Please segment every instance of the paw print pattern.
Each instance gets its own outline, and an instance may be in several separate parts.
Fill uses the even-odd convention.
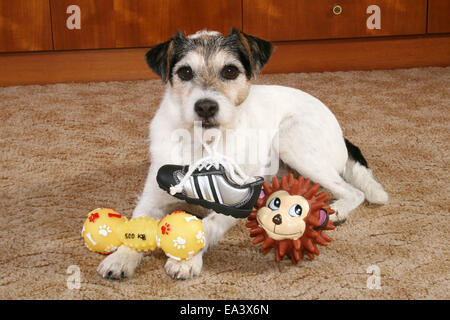
[[[196,238],[198,243],[204,243],[205,239],[204,236],[204,232],[200,230],[199,230],[197,234],[196,233]]]
[[[163,235],[168,235],[170,230],[171,230],[170,225],[171,224],[166,223],[161,227],[161,231]]]
[[[99,231],[97,232],[101,235],[106,237],[110,233],[112,233],[112,231],[109,226],[107,226],[106,224],[102,226],[99,226]]]
[[[95,222],[100,217],[98,212],[97,212],[93,213],[93,214],[89,216],[89,221],[91,222]]]
[[[174,244],[172,245],[178,249],[185,249],[186,240],[181,237],[179,237],[177,238],[173,240],[172,240]]]

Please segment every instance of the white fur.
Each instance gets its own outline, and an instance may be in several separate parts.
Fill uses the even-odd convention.
[[[229,98],[217,91],[198,88],[185,88],[181,96],[169,85],[160,106],[150,125],[150,143],[151,165],[143,192],[133,213],[133,217],[148,216],[158,219],[170,212],[169,208],[182,207],[184,203],[171,196],[157,186],[156,175],[159,168],[168,163],[183,165],[192,163],[191,152],[184,152],[191,147],[170,138],[175,130],[182,128],[192,133],[194,119],[193,104],[200,98],[214,98],[219,104],[218,128],[222,130],[229,129],[238,130],[252,128],[264,128],[278,134],[267,140],[266,150],[271,149],[274,139],[278,137],[278,148],[280,160],[302,175],[310,178],[332,192],[337,200],[330,205],[338,213],[332,216],[335,221],[344,221],[351,211],[361,204],[365,198],[372,203],[386,203],[387,196],[380,184],[374,181],[371,171],[349,159],[342,132],[337,120],[328,108],[315,97],[296,89],[278,86],[255,85],[251,86],[246,99],[238,106],[232,104]],[[211,212],[203,221],[205,229],[206,247],[191,260],[179,262],[172,259],[168,260],[165,267],[168,274],[177,279],[186,279],[199,274],[202,267],[202,255],[206,249],[221,239],[235,222],[234,218]],[[131,276],[142,255],[122,246],[103,261],[98,270],[102,276],[116,278],[123,272],[126,277]],[[242,166],[247,175],[259,175],[259,170],[253,166]],[[192,60],[199,59],[194,55],[188,55],[187,59],[201,72],[201,62]],[[226,154],[236,159],[237,154]],[[174,160],[172,154],[180,154]],[[188,86],[193,84],[180,84],[180,86]],[[186,97],[184,92],[189,92]]]
[[[221,34],[220,32],[211,30],[204,29],[204,30],[197,31],[195,34],[189,35],[189,38],[193,39],[202,37],[203,36],[220,36]]]
[[[231,96],[226,97],[213,87],[204,84],[206,78],[216,78],[210,74],[217,74],[224,65],[231,64],[236,65],[241,72],[240,76],[229,84],[232,88],[239,87],[246,87],[247,80],[244,74],[244,69],[240,62],[232,56],[221,51],[216,53],[206,61],[201,53],[195,51],[191,51],[173,66],[175,73],[181,67],[188,65],[192,67],[193,71],[197,76],[195,80],[186,82],[181,80],[176,77],[173,78],[173,87],[168,85],[165,97],[169,110],[169,114],[174,117],[181,117],[182,127],[194,124],[192,122],[201,120],[194,111],[193,105],[200,99],[207,98],[217,101],[220,107],[215,119],[223,125],[233,120],[236,115],[236,109],[232,102],[237,100],[238,90],[230,90]]]
[[[351,159],[350,158],[347,162],[343,177],[347,181],[348,181],[357,188],[363,191],[368,202],[375,204],[386,204],[388,201],[388,195],[383,188],[374,178],[371,170],[363,166],[359,163]]]

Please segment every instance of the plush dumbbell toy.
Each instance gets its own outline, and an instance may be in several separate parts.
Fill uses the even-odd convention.
[[[107,254],[114,252],[120,245],[124,245],[138,251],[144,251],[153,250],[158,246],[164,251],[166,255],[176,260],[189,259],[205,246],[204,229],[201,220],[194,216],[182,211],[175,211],[159,220],[147,217],[134,218],[129,220],[114,210],[109,208],[99,208],[90,212],[84,224],[82,231],[86,246],[92,251]]]

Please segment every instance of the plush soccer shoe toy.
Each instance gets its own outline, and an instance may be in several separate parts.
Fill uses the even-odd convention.
[[[159,168],[156,179],[159,187],[177,198],[185,201],[189,203],[199,205],[219,213],[232,216],[236,218],[246,218],[251,212],[259,196],[264,181],[263,177],[256,176],[254,177],[247,176],[245,173],[233,159],[217,152],[219,142],[221,137],[219,135],[212,144],[208,144],[202,141],[203,148],[209,154],[192,164],[183,166],[167,164]]]
[[[246,218],[252,210],[259,196],[264,181],[262,177],[255,177],[253,181],[240,185],[237,184],[229,178],[225,169],[222,165],[214,166],[200,166],[191,172],[189,166],[165,165],[159,169],[157,176],[157,181],[160,188],[170,193],[175,197],[189,203],[199,205],[204,207],[226,215],[230,215],[236,218]],[[178,188],[172,194],[175,185]]]

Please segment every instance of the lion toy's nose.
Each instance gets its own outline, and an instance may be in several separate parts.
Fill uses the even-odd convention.
[[[274,216],[272,220],[274,224],[279,225],[282,223],[282,218],[280,214],[278,214]]]

